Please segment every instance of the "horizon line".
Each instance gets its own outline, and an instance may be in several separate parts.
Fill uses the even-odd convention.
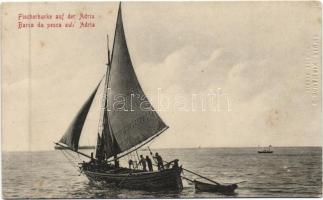
[[[260,148],[269,147],[267,146],[222,146],[212,147],[208,146],[204,147],[203,146],[199,147],[200,146],[197,146],[193,147],[167,147],[149,148],[152,149],[210,149],[229,148]],[[33,150],[0,150],[3,152],[40,152],[55,151],[54,147],[53,149],[49,149]],[[271,148],[291,148],[295,147],[299,148],[310,147],[318,147],[322,148],[322,146],[316,145],[305,145],[303,146],[271,146]],[[146,148],[141,148],[144,149],[148,149]]]

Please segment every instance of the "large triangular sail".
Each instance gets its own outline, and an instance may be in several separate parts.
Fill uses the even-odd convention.
[[[101,120],[98,134],[96,152],[96,159],[100,160],[104,160],[123,152],[131,149],[135,149],[149,141],[160,134],[168,128],[156,112],[145,95],[138,81],[130,57],[126,41],[122,19],[121,5],[119,5],[115,34],[112,53],[112,57],[110,62],[110,55],[108,55],[109,61],[105,81],[103,99],[103,111],[101,115]],[[78,151],[78,145],[84,123],[101,81],[84,104],[59,142],[66,145],[75,151]]]
[[[83,105],[75,117],[67,130],[59,142],[64,144],[66,145],[75,151],[79,150],[78,149],[79,141],[84,124],[86,118],[98,89],[101,82],[101,80],[95,89]]]
[[[108,101],[108,116],[112,135],[115,139],[122,153],[123,152],[137,145],[142,143],[152,137],[159,134],[163,131],[168,128],[155,111],[145,95],[139,83],[135,73],[133,67],[128,50],[124,30],[122,19],[121,6],[119,7],[112,53],[112,60],[108,85],[109,88],[107,93]]]

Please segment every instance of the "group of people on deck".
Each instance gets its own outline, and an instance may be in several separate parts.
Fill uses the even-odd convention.
[[[142,166],[143,171],[147,171],[147,165],[148,167],[148,171],[153,171],[153,166],[152,161],[148,155],[144,158],[144,156],[142,155],[140,155],[139,163],[138,164]],[[158,169],[159,171],[164,169],[163,160],[161,156],[157,153],[156,152],[154,157],[153,155],[153,158],[157,164]],[[133,160],[130,159],[128,162],[129,166],[129,168],[135,168]]]

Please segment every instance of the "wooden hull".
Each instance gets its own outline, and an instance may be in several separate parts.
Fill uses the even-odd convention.
[[[110,185],[112,184],[117,187],[130,189],[141,190],[153,191],[162,190],[174,190],[181,191],[183,188],[181,177],[180,175],[182,170],[181,168],[174,168],[170,169],[166,169],[161,171],[147,172],[123,172],[117,173],[112,171],[100,172],[93,171],[87,170],[83,170],[84,174],[87,176],[90,181],[95,181],[104,182]]]
[[[235,189],[238,187],[236,184],[226,185],[218,185],[206,183],[194,180],[195,189],[198,191],[212,192],[216,192],[224,194],[233,194]]]

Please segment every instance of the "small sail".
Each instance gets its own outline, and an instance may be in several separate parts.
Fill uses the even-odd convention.
[[[96,149],[96,153],[95,155],[96,159],[101,160],[105,159],[103,158],[103,154],[102,151],[103,153],[102,144],[102,140],[99,133],[98,132],[97,141]]]
[[[108,114],[110,126],[112,131],[112,136],[116,139],[119,149],[123,152],[135,146],[160,133],[168,127],[165,124],[154,110],[144,93],[138,81],[135,73],[133,67],[128,50],[122,21],[121,6],[119,8],[112,54],[112,60],[108,87],[109,85],[108,96],[108,107],[109,111]]]
[[[104,111],[103,122],[103,128],[101,138],[101,154],[105,155],[104,156],[104,158],[109,158],[121,152],[115,139],[111,133],[111,128],[108,119],[108,114],[107,110]]]
[[[101,115],[102,115],[100,122],[99,129],[99,131],[97,139],[97,143],[96,158],[100,161],[104,160],[121,152],[114,138],[111,133],[111,128],[109,123],[107,107],[107,93],[110,68],[109,66],[110,64],[110,53],[108,53],[108,60],[109,58],[108,67],[106,73],[105,86],[102,100],[103,108]]]
[[[83,126],[88,113],[99,86],[101,82],[101,80],[95,89],[87,100],[83,105],[76,116],[75,117],[67,130],[59,142],[65,144],[71,148],[76,151],[78,150],[78,145]]]

